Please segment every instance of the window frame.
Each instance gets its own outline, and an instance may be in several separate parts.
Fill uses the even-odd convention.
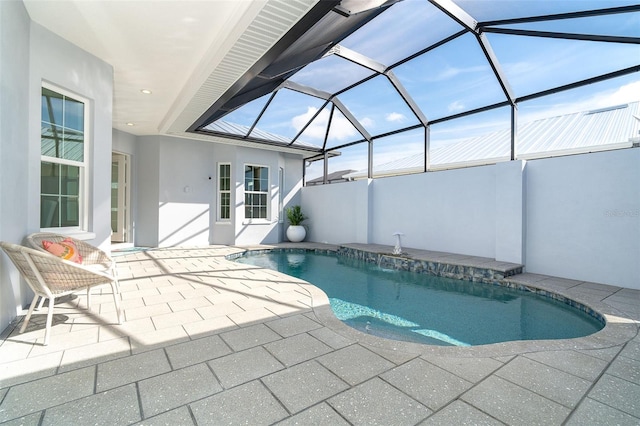
[[[42,173],[40,169],[39,188],[39,203],[40,207],[39,224],[40,230],[44,232],[54,232],[62,234],[85,233],[89,233],[89,192],[90,164],[89,160],[91,139],[91,103],[89,99],[83,96],[57,85],[42,80],[40,91],[40,124],[41,128],[40,135],[40,168],[42,168],[42,163],[51,163],[63,166],[69,166],[78,167],[79,171],[78,178],[78,226],[42,227]],[[43,89],[47,89],[63,96],[68,97],[83,104],[83,156],[82,161],[70,160],[67,159],[42,155],[42,125],[43,121],[42,112],[42,93]]]
[[[216,222],[226,224],[231,223],[231,218],[233,214],[233,202],[232,169],[232,164],[229,162],[221,162],[217,164],[217,180],[216,184],[217,198],[217,205]],[[221,189],[222,179],[223,177],[220,169],[224,166],[228,166],[229,173],[228,177],[229,181],[229,189],[225,190]],[[229,194],[229,218],[224,218],[222,214],[222,194]]]
[[[266,224],[271,222],[271,191],[270,182],[271,178],[270,173],[270,167],[265,165],[250,163],[244,163],[243,168],[243,204],[244,204],[243,208],[244,224]],[[255,191],[247,190],[246,171],[246,167],[262,168],[267,170],[267,176],[266,191]],[[266,195],[266,217],[263,218],[247,217],[246,212],[248,206],[246,202],[248,194]]]

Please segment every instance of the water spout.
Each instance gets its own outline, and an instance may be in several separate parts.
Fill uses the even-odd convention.
[[[396,242],[395,246],[393,250],[393,254],[396,255],[400,255],[402,254],[401,241],[401,236],[405,234],[398,232],[396,232],[392,235],[396,236]]]

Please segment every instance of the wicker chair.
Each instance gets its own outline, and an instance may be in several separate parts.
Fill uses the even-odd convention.
[[[114,276],[106,272],[62,259],[49,253],[10,243],[0,242],[0,246],[8,255],[35,294],[27,315],[20,330],[20,334],[26,329],[39,297],[50,299],[46,325],[44,345],[48,345],[53,314],[55,298],[70,294],[85,289],[89,290],[93,286],[111,284],[118,321],[121,324],[121,314],[119,302],[119,295]]]
[[[47,232],[40,232],[29,235],[26,239],[27,244],[32,248],[45,252],[43,241],[50,241],[55,243],[59,243],[65,239],[72,239],[82,257],[82,265],[89,268],[112,275],[119,293],[120,289],[119,281],[117,277],[116,264],[115,260],[102,250],[84,241],[72,238],[66,235]]]

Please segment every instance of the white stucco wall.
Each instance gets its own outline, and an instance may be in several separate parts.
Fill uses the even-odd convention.
[[[495,257],[495,169],[492,165],[465,169],[401,176],[375,180],[373,184],[372,225],[372,243],[393,245],[395,241],[394,232],[403,232],[402,242],[404,246],[439,251],[489,257]]]
[[[22,2],[11,2],[1,1],[0,6],[0,170],[0,240],[19,244],[32,228],[26,219],[29,208],[28,200],[29,176],[24,173],[29,168],[29,151],[28,147],[29,123],[28,92],[29,94],[29,34],[30,20]],[[18,273],[5,255],[0,253],[0,331],[5,329],[21,307],[28,302],[31,293],[21,281]]]
[[[307,240],[332,244],[348,243],[352,242],[359,243],[369,243],[369,223],[371,215],[370,208],[371,199],[370,194],[370,186],[373,181],[367,180],[323,185],[308,186],[303,189],[301,199],[304,214],[310,218],[305,223],[308,229]]]
[[[284,203],[294,203],[298,198],[302,177],[302,156],[262,150],[166,136],[146,136],[136,138],[136,170],[137,182],[134,198],[137,202],[137,212],[135,216],[135,245],[156,247],[183,246],[200,246],[212,244],[267,244],[282,241],[283,226],[279,221],[279,200],[281,188],[278,181],[279,169],[283,168],[285,172],[284,187]],[[270,177],[270,220],[244,220],[244,164],[269,167]],[[217,221],[217,197],[218,167],[219,163],[230,163],[232,168],[232,216],[230,222]]]
[[[89,100],[90,127],[84,131],[89,141],[88,168],[88,232],[95,234],[95,238],[85,238],[88,242],[110,252],[111,225],[110,220],[110,196],[112,132],[113,78],[113,67],[42,27],[32,22],[30,35],[29,112],[30,120],[29,147],[29,174],[32,178],[29,185],[29,205],[35,207],[29,210],[29,222],[35,231],[39,229],[40,148],[41,88],[43,81],[55,85]]]
[[[31,21],[22,2],[0,2],[0,58],[2,63],[0,78],[2,93],[0,101],[0,192],[3,200],[0,204],[0,239],[20,244],[27,234],[38,231],[40,224],[40,154],[41,89],[43,80],[89,100],[91,126],[85,130],[91,142],[88,157],[88,230],[89,242],[106,250],[110,250],[110,193],[113,72],[112,67]],[[31,297],[31,291],[19,279],[12,266],[4,256],[0,262],[0,325],[3,329]]]
[[[216,173],[213,164],[213,144],[185,139],[162,136],[160,138],[159,177],[159,202],[158,247],[164,247],[184,245],[197,246],[205,246],[209,244],[210,224],[210,213],[215,211],[214,202],[215,180],[210,178]]]
[[[137,184],[134,190],[133,196],[137,201],[137,209],[134,215],[134,244],[138,246],[157,247],[158,243],[159,204],[160,146],[159,136],[146,136],[137,138],[137,155],[133,165],[138,177]]]
[[[640,289],[640,149],[619,150],[556,158],[527,161],[527,186],[526,271],[580,280],[598,282]]]

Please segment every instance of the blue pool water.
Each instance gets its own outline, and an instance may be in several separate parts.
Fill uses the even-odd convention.
[[[581,311],[561,302],[542,296],[509,288],[402,271],[381,269],[376,265],[341,256],[299,252],[274,251],[266,254],[247,254],[236,261],[279,271],[312,283],[328,295],[332,309],[337,317],[350,326],[363,332],[386,338],[437,345],[469,346],[517,340],[562,339],[586,336],[599,330],[604,326],[601,322]]]

